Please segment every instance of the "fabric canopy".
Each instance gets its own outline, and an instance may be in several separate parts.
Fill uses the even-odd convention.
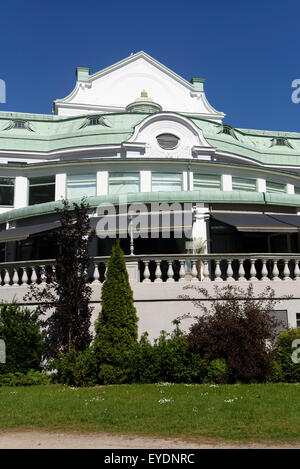
[[[242,213],[236,213],[214,212],[210,215],[215,219],[226,224],[236,227],[237,230],[243,232],[272,232],[287,233],[300,231],[300,216],[294,215],[272,215],[264,214]]]
[[[23,240],[29,237],[30,235],[44,232],[58,228],[62,225],[59,220],[50,222],[41,224],[39,224],[26,226],[8,229],[6,230],[0,231],[0,242],[9,242]]]

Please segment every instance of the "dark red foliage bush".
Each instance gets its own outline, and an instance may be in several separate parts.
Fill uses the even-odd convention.
[[[188,336],[188,340],[191,346],[196,349],[208,360],[222,358],[226,360],[230,382],[242,382],[247,383],[264,381],[271,368],[274,341],[276,336],[276,328],[280,324],[273,316],[274,307],[277,302],[274,298],[274,292],[270,287],[266,287],[258,299],[254,297],[252,284],[246,289],[234,286],[214,287],[215,294],[211,297],[205,289],[192,286],[185,287],[197,290],[206,301],[199,299],[193,300],[194,306],[200,308],[202,314],[196,317],[196,322],[191,326]],[[184,298],[190,298],[186,294]]]

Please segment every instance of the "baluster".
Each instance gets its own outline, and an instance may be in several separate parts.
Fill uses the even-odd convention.
[[[10,277],[8,269],[3,269],[5,270],[4,281],[4,286],[6,287],[10,286]]]
[[[104,271],[103,276],[104,274],[104,278],[103,283],[106,279],[106,275],[107,267],[107,263],[105,263],[104,266]]]
[[[31,266],[32,270],[31,281],[32,285],[34,283],[37,283],[37,279],[36,266]]]
[[[181,282],[185,281],[185,260],[179,260],[180,264],[179,276],[180,278],[179,277],[179,282]]]
[[[266,265],[267,261],[266,259],[262,259],[262,265],[263,263],[261,273],[262,276],[261,281],[269,281],[268,274],[267,266]]]
[[[208,260],[204,260],[203,263],[203,282],[209,282],[211,281],[209,271]]]
[[[28,283],[28,278],[27,271],[26,267],[23,267],[23,271],[21,281],[22,282],[21,285],[22,287],[26,287]]]
[[[198,278],[197,266],[195,265],[197,265],[197,261],[196,260],[192,260],[192,269],[191,274],[192,272],[192,277],[191,282],[197,282],[199,281]]]
[[[233,282],[235,281],[233,277],[232,260],[233,259],[227,259],[227,263],[226,280],[228,282]]]
[[[258,281],[257,277],[257,273],[255,265],[256,259],[250,259],[251,266],[250,271],[250,281]]]
[[[167,275],[168,277],[167,282],[173,282],[175,281],[173,277],[174,277],[174,274],[172,265],[172,261],[169,260],[168,263],[168,268]]]
[[[55,281],[56,279],[56,265],[52,265],[51,267],[52,269],[52,273],[51,277],[52,281]]]
[[[145,260],[144,263],[145,264],[144,275],[143,283],[151,283],[150,276],[149,264],[149,260]]]
[[[239,267],[238,274],[239,278],[238,281],[246,281],[245,275],[244,264],[244,259],[240,259],[239,262]]]
[[[14,272],[12,282],[13,280],[13,286],[19,286],[19,285],[18,281],[19,283],[18,269],[16,268],[13,269]]]
[[[300,276],[299,261],[295,260],[294,278],[295,281],[299,281],[300,280]]]
[[[221,277],[220,260],[216,260],[215,263],[216,261],[215,274],[215,281],[218,282],[223,281],[223,279]]]
[[[160,264],[160,260],[155,260],[156,264],[155,277],[156,277],[154,282],[159,283],[163,282],[162,281],[161,277],[162,275]]]
[[[99,277],[100,279],[100,275],[98,265],[97,263],[94,263],[93,279],[92,283],[93,285],[100,284]]]
[[[288,259],[284,259],[284,266],[283,273],[284,277],[283,279],[284,281],[291,280],[290,277],[290,270],[288,264]]]
[[[273,262],[274,264],[273,263],[272,277],[272,281],[280,281],[279,275],[278,262],[275,258]]]
[[[47,286],[46,285],[46,275],[45,266],[43,265],[41,266],[39,267],[41,267],[41,271],[40,275],[41,283],[40,285],[43,287]]]

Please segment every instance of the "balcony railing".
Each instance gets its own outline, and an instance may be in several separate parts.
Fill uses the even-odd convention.
[[[194,255],[186,254],[178,255],[149,255],[125,256],[128,268],[135,272],[135,281],[147,284],[151,283],[174,282],[223,282],[270,281],[274,282],[279,281],[300,280],[300,254],[263,254],[216,254]],[[47,280],[47,272],[55,276],[56,260],[38,260],[34,261],[28,261],[8,262],[0,264],[0,287],[26,287],[32,283],[45,284]],[[104,283],[106,267],[109,257],[93,257],[86,276],[88,282],[95,286]]]

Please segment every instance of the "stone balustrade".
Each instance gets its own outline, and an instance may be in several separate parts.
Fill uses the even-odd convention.
[[[202,255],[179,254],[175,255],[149,255],[125,256],[131,280],[142,283],[203,282],[244,282],[248,281],[256,282],[300,280],[300,255],[286,254],[208,254]],[[9,262],[0,264],[0,287],[25,287],[32,283],[45,284],[55,273],[55,260],[38,260],[34,261]],[[105,274],[108,257],[93,257],[87,273],[87,281],[93,285],[103,284],[105,278]]]

